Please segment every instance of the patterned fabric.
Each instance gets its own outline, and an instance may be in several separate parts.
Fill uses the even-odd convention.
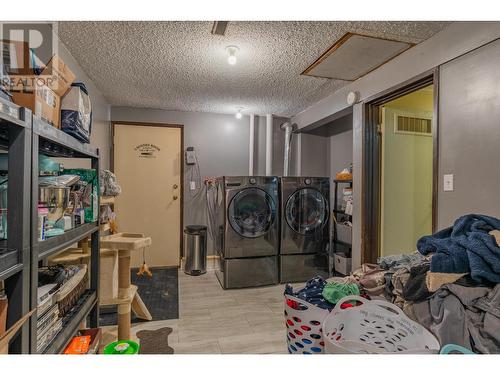
[[[322,277],[318,276],[308,281],[307,282],[305,287],[297,292],[294,292],[291,284],[286,284],[285,289],[285,294],[293,296],[303,300],[320,308],[325,309],[331,310],[334,306],[334,304],[330,303],[323,297],[322,293],[325,286],[326,282]]]

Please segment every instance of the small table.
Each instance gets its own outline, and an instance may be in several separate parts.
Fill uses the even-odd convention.
[[[101,306],[118,305],[118,340],[126,340],[130,339],[131,316],[131,309],[139,317],[146,320],[153,320],[150,313],[137,292],[137,286],[131,285],[130,266],[130,257],[131,251],[139,251],[151,245],[151,238],[141,234],[127,233],[119,233],[107,236],[102,236],[100,239],[101,248],[114,250],[118,251],[118,298],[100,301]]]

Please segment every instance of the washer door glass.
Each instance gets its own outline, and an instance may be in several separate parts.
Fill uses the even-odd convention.
[[[276,211],[276,207],[275,203],[269,194],[262,190],[257,188],[247,188],[236,194],[231,201],[228,210],[228,217],[231,227],[240,235],[244,237],[253,238],[259,237],[268,232],[275,219]]]
[[[322,194],[317,190],[309,188],[305,188],[295,192],[295,193],[290,196],[286,204],[285,213],[286,220],[291,229],[302,235],[309,235],[322,228],[327,221],[328,209],[328,205]]]

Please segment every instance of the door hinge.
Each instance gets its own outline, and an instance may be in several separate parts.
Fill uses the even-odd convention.
[[[382,135],[382,128],[381,124],[377,124],[377,134]]]

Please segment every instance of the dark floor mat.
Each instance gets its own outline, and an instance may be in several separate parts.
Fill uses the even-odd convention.
[[[178,290],[178,268],[150,268],[153,274],[152,278],[145,276],[140,277],[136,275],[137,269],[131,269],[131,277],[132,283],[138,287],[138,291],[144,303],[147,307],[153,317],[153,321],[160,320],[176,319],[179,317]],[[100,309],[100,326],[117,325],[117,309],[114,305],[113,307],[104,307]],[[142,322],[143,320],[133,316],[131,322]]]
[[[165,327],[160,329],[154,330],[142,330],[137,333],[137,337],[140,341],[140,354],[174,354],[174,349],[168,345],[168,336],[174,331],[169,327]]]

